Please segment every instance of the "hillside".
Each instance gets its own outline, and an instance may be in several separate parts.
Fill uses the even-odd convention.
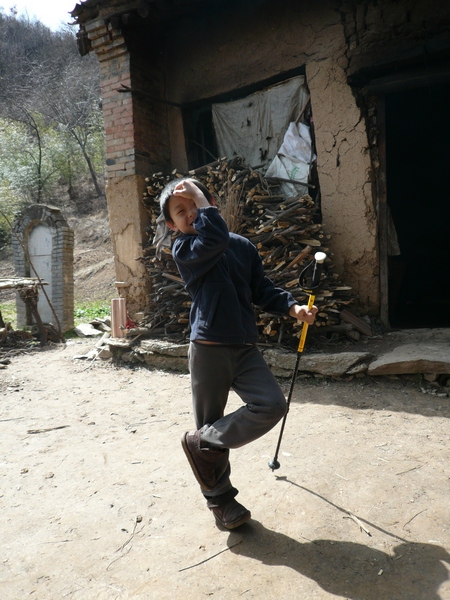
[[[114,285],[115,278],[113,254],[106,211],[102,211],[97,213],[74,219],[68,219],[70,225],[75,231],[74,266],[75,300],[79,302],[89,300],[109,300],[117,295],[117,291]]]

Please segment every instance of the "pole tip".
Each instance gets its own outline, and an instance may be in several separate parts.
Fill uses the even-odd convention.
[[[319,263],[323,263],[327,257],[327,255],[323,252],[316,252],[314,257],[316,262]]]
[[[271,470],[273,471],[280,468],[280,463],[275,459],[271,460],[273,461],[269,461],[268,465]]]

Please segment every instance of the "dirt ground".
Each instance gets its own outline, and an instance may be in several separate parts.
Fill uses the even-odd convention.
[[[258,599],[450,600],[449,443],[450,398],[422,392],[419,377],[354,379],[350,382],[309,379],[297,381],[279,458],[282,467],[273,473],[268,467],[276,446],[280,427],[253,443],[231,453],[234,485],[240,489],[239,500],[252,511],[252,521],[232,532],[219,529],[205,504],[179,444],[181,433],[192,428],[189,376],[76,359],[93,347],[93,340],[79,340],[13,357],[12,363],[0,373],[0,494],[2,555],[0,571],[0,597],[5,600],[74,598],[79,599]],[[241,401],[232,393],[229,408],[236,408]]]
[[[258,441],[231,453],[234,485],[241,490],[238,499],[252,511],[252,521],[232,532],[219,529],[207,508],[179,444],[181,433],[193,427],[188,376],[75,358],[93,349],[94,340],[78,340],[12,356],[12,363],[0,372],[0,496],[2,553],[0,571],[0,600],[121,599],[259,599],[450,600],[449,443],[450,398],[422,384],[419,376],[395,378],[356,378],[348,382],[309,378],[297,382],[279,456],[281,468],[273,473],[266,464],[273,458],[280,426]],[[113,262],[105,213],[76,221],[75,292],[78,299],[109,299],[115,295]],[[10,261],[0,262],[2,277],[14,273]],[[232,393],[228,409],[239,407],[240,400]],[[379,345],[390,339],[373,341]]]

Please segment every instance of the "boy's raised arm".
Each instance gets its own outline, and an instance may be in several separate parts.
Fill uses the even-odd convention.
[[[191,180],[187,179],[182,181],[175,186],[173,193],[174,196],[180,196],[189,198],[193,200],[198,208],[205,207],[209,207],[210,204],[203,193]]]

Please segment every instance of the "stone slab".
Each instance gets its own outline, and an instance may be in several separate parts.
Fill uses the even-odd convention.
[[[80,337],[93,337],[102,335],[103,332],[99,331],[90,324],[82,323],[80,324],[74,328],[75,333]]]
[[[166,356],[179,357],[183,357],[187,358],[188,354],[189,344],[176,344],[159,340],[142,340],[139,346],[140,350],[144,353],[153,353]]]
[[[404,374],[427,373],[450,374],[450,344],[446,343],[422,343],[418,344],[407,344],[399,346],[387,353],[379,357],[369,365],[368,372],[369,375],[385,375]]]
[[[342,376],[351,373],[357,373],[364,372],[373,356],[370,352],[342,352],[331,354],[302,354],[299,366],[299,372],[307,372],[319,374],[326,376]],[[275,349],[264,350],[264,356],[267,362],[276,376],[285,377],[289,377],[292,373],[295,366],[296,358],[296,353],[283,353]]]
[[[188,361],[186,357],[174,356],[170,356],[154,353],[145,353],[144,356],[146,364],[151,367],[158,370],[179,371],[177,372],[188,373]]]

